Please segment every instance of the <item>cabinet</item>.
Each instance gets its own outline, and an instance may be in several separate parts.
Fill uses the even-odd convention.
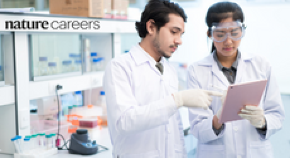
[[[59,95],[76,91],[81,91],[101,87],[105,66],[113,57],[121,54],[121,34],[136,34],[135,25],[133,21],[121,21],[78,17],[23,13],[25,14],[2,13],[0,16],[0,23],[5,24],[6,21],[38,21],[45,20],[49,22],[58,21],[88,21],[97,20],[101,29],[95,30],[85,30],[68,28],[64,29],[6,29],[4,25],[0,25],[0,63],[1,67],[0,76],[0,123],[1,127],[6,127],[0,133],[0,154],[10,154],[14,153],[14,149],[9,139],[16,135],[30,135],[30,101],[37,99],[56,95],[55,88],[57,84],[62,85],[62,89],[58,91]]]

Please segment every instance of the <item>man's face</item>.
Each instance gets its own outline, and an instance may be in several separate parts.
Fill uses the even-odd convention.
[[[182,44],[182,42],[181,37],[184,32],[184,22],[183,18],[175,14],[169,14],[169,22],[164,25],[166,26],[161,27],[159,31],[156,32],[153,42],[154,47],[159,54],[159,55],[167,58],[171,57],[172,53],[176,51],[177,47]]]

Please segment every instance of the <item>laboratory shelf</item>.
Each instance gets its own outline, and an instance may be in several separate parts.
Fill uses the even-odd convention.
[[[15,101],[15,91],[14,86],[2,86],[4,87],[0,87],[0,95],[1,97],[0,102],[0,106],[11,104],[13,104]]]
[[[100,71],[98,72],[93,72],[84,74],[79,76],[67,77],[59,79],[50,80],[34,82],[30,82],[29,85],[29,99],[31,100],[41,98],[41,97],[52,96],[56,94],[55,88],[58,84],[62,86],[63,88],[57,92],[59,93],[57,94],[62,94],[70,92],[79,91],[85,90],[102,86],[102,81],[104,73],[104,71]]]
[[[0,80],[0,113],[0,119],[4,120],[5,126],[4,134],[0,138],[0,157],[8,154],[12,155],[15,151],[10,139],[16,135],[26,136],[31,133],[29,121],[31,108],[30,101],[56,95],[56,85],[61,85],[62,89],[58,91],[58,95],[79,91],[94,89],[102,89],[104,71],[105,67],[96,66],[94,70],[101,70],[99,71],[91,72],[90,68],[89,60],[91,52],[98,52],[100,56],[106,60],[102,65],[106,65],[111,59],[122,54],[121,39],[122,34],[130,33],[137,34],[134,21],[110,19],[104,19],[81,17],[45,14],[33,13],[16,13],[0,12],[0,33],[10,35],[2,39],[5,47],[7,45],[7,50],[5,49],[3,61],[0,65],[6,64],[5,80]],[[69,71],[60,71],[63,67],[58,66],[63,65],[62,60],[67,61],[70,53],[82,54],[82,67],[76,72],[74,67]],[[75,29],[71,27],[63,29],[53,29],[50,24],[56,22],[64,22],[68,24],[69,22],[86,23],[97,23],[99,27],[92,29]],[[31,29],[25,28],[29,22],[43,22],[48,23],[51,27],[44,28],[40,24],[37,29]],[[54,62],[58,65],[57,69],[51,64],[46,63],[38,64],[39,57],[47,57],[47,62]],[[40,69],[45,70],[47,64],[51,66],[46,73],[39,73]],[[107,144],[100,141],[101,144],[108,146],[110,143]],[[105,152],[101,154],[111,154]],[[15,86],[8,86],[8,84],[13,85]],[[76,38],[69,38],[71,36]]]

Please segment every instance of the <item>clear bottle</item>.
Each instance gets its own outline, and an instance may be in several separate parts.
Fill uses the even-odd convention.
[[[39,57],[39,61],[38,65],[39,69],[38,67],[39,73],[38,74],[42,76],[48,75],[48,62],[47,57]]]
[[[102,112],[103,114],[102,113],[103,116],[107,116],[107,112],[106,101],[105,91],[100,91],[100,103],[102,108]]]
[[[3,81],[4,79],[3,71],[2,70],[2,66],[0,64],[0,81]]]
[[[45,136],[46,140],[45,143],[46,141],[45,145],[46,143],[46,149],[48,150],[52,148],[52,140],[51,135],[47,135]]]
[[[74,53],[69,53],[69,58],[71,61],[75,61],[76,57],[76,54]],[[71,71],[77,71],[75,69],[75,65],[73,62],[71,66]]]
[[[91,66],[91,70],[94,71],[98,71],[99,70],[98,67],[100,61],[96,58],[93,58],[92,61]]]
[[[22,153],[21,148],[20,150],[21,147],[19,142],[19,138],[17,136],[13,138],[12,137],[11,142],[13,142],[15,149],[15,153]]]
[[[38,136],[39,148],[44,149],[45,143],[44,144],[45,140],[45,133],[39,133]]]
[[[54,133],[51,134],[52,144],[52,148],[55,148],[56,146],[56,134]]]
[[[93,62],[95,58],[96,60],[97,56],[97,52],[91,52],[90,57],[90,61],[87,62],[90,62],[91,70],[92,71],[96,71],[94,70],[93,69]]]
[[[38,141],[37,134],[33,134],[35,135],[31,135],[30,141],[31,143],[31,148],[33,149],[38,148],[38,144],[37,139]]]
[[[70,72],[72,68],[71,69],[72,61],[68,60],[67,61],[63,61],[62,64],[62,72],[65,73]]]
[[[105,58],[101,57],[98,59],[100,60],[99,65],[99,70],[103,70],[105,66]]]
[[[75,69],[73,70],[77,71],[81,71],[82,69],[82,61],[80,60],[75,60],[74,66],[75,64]]]
[[[53,75],[57,74],[57,66],[56,62],[49,62],[48,65],[49,69],[48,67],[49,71],[48,70],[49,74],[48,72],[49,75]]]
[[[75,94],[74,98],[75,102],[74,105],[76,105],[80,107],[81,106],[83,106],[83,99],[82,92],[80,91],[76,91]]]
[[[72,114],[73,108],[73,106],[68,106],[68,115],[72,115],[73,113]]]
[[[29,153],[32,147],[31,148],[31,143],[30,138],[24,138],[23,147],[23,153]]]

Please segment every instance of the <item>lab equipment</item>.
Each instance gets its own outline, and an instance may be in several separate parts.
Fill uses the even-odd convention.
[[[102,109],[102,114],[103,116],[107,116],[107,111],[106,100],[105,91],[100,91],[100,101]]]
[[[70,72],[72,68],[71,69],[72,63],[72,61],[70,60],[66,60],[68,61],[63,61],[62,64],[62,72],[65,73]]]
[[[262,96],[266,86],[267,82],[267,80],[258,80],[260,81],[255,81],[237,84],[231,85],[228,88],[227,94],[222,108],[221,115],[219,121],[219,123],[223,123],[229,121],[240,120],[242,119],[238,114],[245,104],[246,105],[259,105]]]
[[[45,139],[45,133],[39,133],[38,136],[39,147],[43,149],[45,145],[44,143]]]
[[[71,138],[69,148],[69,153],[74,154],[89,155],[96,154],[98,150],[98,146],[96,143],[96,141],[93,141],[89,140],[88,131],[85,129],[78,129],[76,132],[71,135]]]
[[[96,118],[92,118],[88,119],[79,119],[79,126],[82,127],[89,128],[93,128],[97,126],[98,124],[98,119]]]
[[[48,75],[53,75],[57,74],[57,63],[55,62],[48,62]]]
[[[102,57],[98,57],[100,58],[94,58],[92,61],[92,71],[99,71],[103,69],[104,67],[104,58]]]
[[[68,115],[71,115],[72,114],[73,106],[68,106]]]
[[[229,36],[232,40],[236,41],[239,40],[244,37],[246,28],[245,24],[244,24],[239,21],[234,21],[234,22],[216,23],[211,24],[213,25],[210,30],[211,30],[211,38],[216,42],[222,42],[226,40]]]
[[[22,151],[21,146],[22,148],[20,141],[21,141],[21,137],[20,140],[18,136],[16,136],[10,140],[13,142],[16,152],[17,153],[22,153]]]
[[[75,66],[74,71],[81,71],[82,69],[82,61],[80,60],[75,60]]]
[[[52,133],[51,135],[52,143],[52,148],[56,147],[56,134]]]
[[[37,134],[33,134],[33,136],[32,134],[30,139],[31,145],[31,149],[39,148],[38,147],[38,142],[37,141],[38,137],[37,139]]]
[[[74,101],[75,101],[74,105],[81,106],[83,106],[83,99],[82,92],[80,91],[76,91],[74,97]]]
[[[48,75],[48,62],[47,57],[39,57],[39,75],[45,76],[43,75]]]
[[[52,141],[52,136],[51,135],[47,135],[45,136],[46,140],[46,145],[45,143],[46,147],[47,151],[48,150],[52,148],[53,147],[52,144],[53,146]]]
[[[97,52],[91,52],[91,59],[92,59],[97,57]]]
[[[32,147],[31,143],[30,138],[24,138],[23,147],[23,153],[29,153],[32,148]]]

